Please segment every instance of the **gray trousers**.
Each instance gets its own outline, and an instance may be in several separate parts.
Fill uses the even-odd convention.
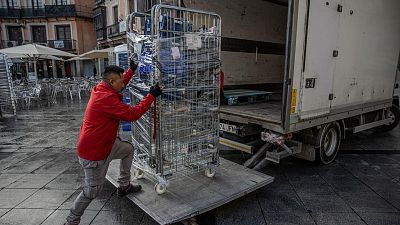
[[[118,179],[119,186],[122,187],[128,186],[130,184],[131,174],[130,172],[132,164],[133,156],[133,146],[131,143],[123,141],[119,138],[117,138],[108,157],[104,160],[98,161],[92,161],[83,159],[78,157],[80,163],[84,170],[85,176],[85,181],[84,185],[83,190],[76,199],[68,217],[66,225],[75,225],[79,224],[81,217],[86,209],[93,199],[97,197],[101,190],[105,181],[105,177],[110,163],[113,159],[121,159],[120,168],[120,176]]]

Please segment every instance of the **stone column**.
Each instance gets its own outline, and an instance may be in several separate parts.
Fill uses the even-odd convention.
[[[56,62],[53,58],[52,60],[52,64],[53,78],[57,78],[58,77],[57,72],[57,67]]]

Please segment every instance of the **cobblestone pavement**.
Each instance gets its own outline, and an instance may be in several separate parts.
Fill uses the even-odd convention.
[[[360,224],[379,225],[400,224],[400,141],[400,127],[391,132],[378,134],[371,132],[353,135],[343,142],[341,153],[335,163],[327,166],[320,166],[299,159],[291,158],[286,159],[280,164],[269,164],[263,172],[275,177],[275,182],[270,185],[199,217],[199,224],[253,225],[272,224],[325,224],[356,225]],[[83,173],[76,159],[75,148],[85,104],[70,104],[19,112],[17,119],[8,118],[0,121],[0,225],[53,225],[62,224],[74,199],[80,190],[83,179]],[[126,198],[118,198],[115,193],[116,189],[111,184],[107,183],[100,198],[96,199],[85,213],[81,224],[107,225],[158,224]],[[240,162],[244,160],[243,154],[226,154],[227,159]]]

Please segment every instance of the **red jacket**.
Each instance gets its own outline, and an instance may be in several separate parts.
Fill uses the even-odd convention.
[[[140,103],[133,107],[130,106],[122,102],[122,95],[114,90],[111,86],[103,82],[101,82],[92,89],[91,95],[86,109],[85,114],[81,128],[77,148],[77,154],[82,158],[93,161],[104,160],[110,153],[113,145],[117,136],[120,120],[130,121],[134,121],[140,118],[150,107],[155,98],[149,93]],[[134,73],[130,68],[124,74],[124,84],[127,85]]]

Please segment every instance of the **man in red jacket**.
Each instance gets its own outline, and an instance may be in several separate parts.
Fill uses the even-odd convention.
[[[161,90],[158,85],[151,87],[150,91],[139,104],[133,107],[123,103],[121,94],[120,93],[129,82],[137,68],[137,64],[131,60],[129,69],[122,75],[124,71],[121,67],[111,66],[106,67],[102,77],[103,81],[93,88],[90,99],[87,106],[81,129],[77,147],[77,151],[79,162],[84,169],[85,177],[85,183],[82,191],[76,199],[68,217],[66,225],[78,225],[81,217],[86,209],[93,199],[97,197],[102,188],[110,161],[114,159],[121,159],[120,170],[120,176],[118,180],[119,186],[117,189],[118,196],[124,196],[130,193],[134,193],[141,190],[141,185],[134,185],[130,183],[131,173],[130,173],[133,157],[133,146],[128,142],[124,142],[117,136],[120,120],[129,121],[134,121],[140,118],[150,107],[155,98],[162,94]]]

